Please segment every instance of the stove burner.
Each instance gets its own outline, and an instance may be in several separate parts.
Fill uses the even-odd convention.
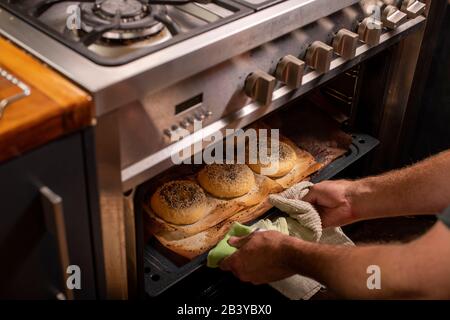
[[[162,31],[166,30],[166,37],[158,37],[158,43],[163,38],[168,40],[167,34],[177,35],[179,31],[178,28],[168,16],[165,7],[160,5],[154,5],[150,7],[147,3],[141,0],[98,0],[93,3],[86,3],[80,4],[81,14],[81,25],[83,33],[80,36],[81,41],[88,46],[99,41],[105,44],[128,44],[145,40],[149,44],[148,38],[157,36]]]
[[[251,10],[239,5],[232,0],[74,0],[0,0],[0,8],[4,7],[18,15],[21,19],[96,63],[103,65],[120,65],[135,60],[148,54],[208,31],[251,13]],[[215,2],[209,6],[204,4]]]
[[[142,18],[148,11],[148,6],[137,0],[104,0],[96,3],[95,8],[95,12],[101,15],[109,17],[114,17],[119,11],[122,18],[134,18],[138,17]]]

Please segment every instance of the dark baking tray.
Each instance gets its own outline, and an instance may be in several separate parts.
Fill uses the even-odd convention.
[[[184,260],[163,247],[155,240],[155,239],[151,239],[143,248],[144,254],[143,253],[144,266],[143,270],[144,276],[144,288],[147,295],[151,297],[155,297],[159,295],[169,288],[195,271],[204,266],[207,254],[206,253],[190,261]],[[311,181],[315,183],[329,179],[336,175],[359,159],[373,149],[379,144],[378,140],[368,135],[367,134],[352,134],[352,143],[348,152],[328,165],[312,176]],[[145,192],[138,188],[134,203],[142,203]],[[273,208],[264,215],[265,217],[279,213],[278,209]],[[137,204],[136,209],[142,212],[136,212],[136,216],[142,216],[144,213],[141,206]]]

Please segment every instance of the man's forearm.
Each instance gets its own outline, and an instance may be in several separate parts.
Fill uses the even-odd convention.
[[[380,299],[387,299],[391,298],[400,299],[437,298],[450,298],[450,279],[448,275],[448,269],[450,265],[450,231],[441,223],[437,223],[432,229],[419,239],[407,244],[363,246],[359,247],[345,246],[333,246],[307,242],[294,238],[290,238],[286,241],[285,248],[286,258],[285,265],[291,268],[290,272],[301,274],[312,278],[324,284],[339,296],[357,299],[375,298]],[[368,269],[369,265],[379,267],[380,275],[380,289],[370,289],[367,284],[370,274]]]
[[[440,212],[450,204],[450,151],[446,151],[409,167],[403,169],[392,171],[382,175],[356,180],[349,189],[348,197],[354,211],[354,215],[363,219],[408,214],[431,214]]]
[[[390,288],[385,285],[391,281],[383,278],[383,290],[370,290],[367,286],[367,281],[369,274],[367,274],[367,268],[372,265],[377,265],[381,262],[378,261],[382,251],[395,251],[399,248],[394,246],[388,248],[381,248],[374,246],[362,247],[331,246],[298,241],[291,246],[289,257],[291,266],[294,266],[295,272],[312,278],[320,282],[330,289],[341,298],[363,299],[374,298],[388,298],[399,297],[399,289]],[[402,282],[398,278],[396,282]]]

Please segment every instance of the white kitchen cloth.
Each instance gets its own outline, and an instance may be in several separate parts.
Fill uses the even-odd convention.
[[[258,222],[252,227],[269,230],[275,230],[308,241],[312,241],[326,244],[343,245],[355,245],[344,233],[341,228],[330,228],[322,229],[321,219],[318,213],[310,203],[300,200],[309,192],[309,188],[314,184],[307,182],[301,182],[279,194],[274,195],[270,195],[269,199],[272,205],[289,215],[289,217],[281,217],[273,221],[266,219]],[[287,297],[292,300],[308,300],[323,287],[320,283],[310,278],[299,275],[295,275],[290,277],[270,284],[275,289]]]

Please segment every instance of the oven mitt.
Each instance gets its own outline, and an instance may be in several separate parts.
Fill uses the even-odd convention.
[[[319,242],[322,236],[322,225],[320,216],[314,207],[310,203],[300,200],[309,192],[309,188],[314,185],[308,181],[303,181],[284,191],[282,193],[270,195],[269,198],[270,203],[282,211],[288,214],[287,222],[289,226],[289,234],[307,241]]]
[[[222,260],[231,255],[239,249],[231,246],[228,242],[229,238],[233,236],[241,237],[246,236],[253,232],[254,230],[258,229],[262,231],[265,230],[272,230],[281,232],[289,236],[289,231],[286,219],[280,218],[273,222],[268,219],[264,219],[259,221],[252,226],[246,226],[236,222],[232,225],[230,229],[223,239],[208,253],[207,260],[207,266],[211,268],[217,268]]]
[[[231,255],[239,249],[231,246],[227,241],[233,236],[242,237],[248,235],[252,232],[252,228],[248,226],[243,225],[239,223],[235,222],[231,227],[227,234],[225,236],[213,249],[209,251],[207,258],[207,266],[211,268],[217,268],[222,260],[227,257]]]
[[[238,250],[228,244],[228,239],[232,236],[245,236],[249,234],[257,228],[264,230],[274,230],[300,238],[306,241],[315,241],[326,244],[341,245],[354,245],[352,241],[345,235],[341,228],[330,228],[322,229],[322,226],[319,214],[311,204],[301,200],[306,195],[313,184],[309,182],[301,182],[279,194],[269,196],[270,202],[279,209],[288,214],[288,217],[280,217],[273,221],[266,219],[260,220],[251,227],[244,226],[238,223],[233,224],[230,230],[223,240],[213,249],[209,252],[207,265],[210,267],[218,267],[218,263],[233,253]],[[299,275],[294,275],[285,279],[270,283],[272,287],[288,298],[293,300],[308,299],[315,295],[323,286],[318,282],[310,278]]]
[[[313,241],[326,244],[339,245],[354,245],[352,241],[345,235],[341,228],[330,228],[322,229],[320,216],[314,207],[310,203],[300,200],[309,192],[309,188],[314,185],[309,182],[305,181],[299,183],[279,194],[269,196],[269,201],[276,207],[290,216],[286,218],[279,218],[272,223],[278,225],[278,219],[285,219],[288,226],[289,235],[308,241]],[[294,275],[290,277],[276,282],[270,283],[271,286],[285,296],[292,300],[309,299],[324,287],[321,284],[313,279],[299,275]]]
[[[282,233],[286,235],[289,235],[289,227],[286,218],[281,217],[272,222],[270,219],[263,219],[254,224],[252,227],[253,230],[256,229],[271,231],[277,231]]]

